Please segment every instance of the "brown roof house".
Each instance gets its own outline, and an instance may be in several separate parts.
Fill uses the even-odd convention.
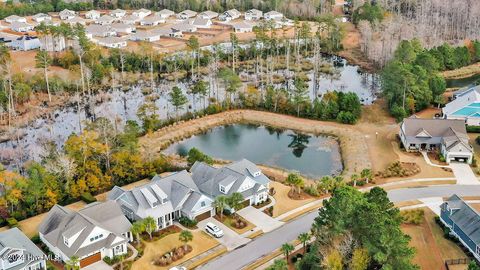
[[[439,119],[423,119],[414,116],[404,119],[400,126],[399,136],[405,149],[410,152],[419,151],[439,151],[448,164],[452,161],[471,163],[473,156],[473,149],[468,140],[468,136],[466,131],[465,122],[461,120]]]

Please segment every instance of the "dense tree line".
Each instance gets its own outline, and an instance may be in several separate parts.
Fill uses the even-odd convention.
[[[415,1],[405,0],[381,0],[377,1],[363,0],[352,0],[355,9],[363,10],[362,5],[374,6],[369,3],[375,3],[385,11],[383,20],[370,20],[371,16],[368,16],[361,19],[357,19],[357,26],[362,35],[360,40],[362,49],[369,59],[376,62],[379,66],[384,66],[394,55],[395,50],[402,40],[410,40],[415,38],[419,39],[426,48],[431,48],[440,46],[446,42],[455,45],[461,45],[466,40],[476,40],[480,39],[480,33],[478,30],[480,27],[480,6],[475,1],[465,0],[450,1],[436,0]],[[373,11],[372,15],[377,13]]]
[[[446,83],[444,78],[438,71],[456,69],[480,60],[480,42],[476,41],[470,43],[466,46],[453,47],[446,43],[440,46],[429,49],[423,48],[419,40],[415,39],[411,41],[402,41],[395,52],[394,57],[385,67],[382,72],[382,84],[391,114],[399,120],[410,114],[425,108],[432,103],[439,104],[444,103],[443,94],[446,88]]]
[[[297,269],[307,270],[320,269],[354,269],[358,270],[375,269],[397,269],[408,270],[420,269],[411,262],[416,251],[408,245],[410,237],[402,232],[400,228],[402,221],[399,209],[394,206],[383,189],[377,187],[364,194],[352,187],[340,187],[334,191],[332,197],[325,202],[314,222],[311,231],[315,239],[310,250],[297,265]]]
[[[86,2],[78,2],[74,1],[67,3],[61,0],[40,0],[42,1],[28,2],[16,2],[8,1],[4,3],[0,3],[0,19],[13,15],[24,16],[33,15],[37,13],[58,12],[64,9],[68,9],[78,11],[90,10],[94,7],[92,3]]]
[[[19,173],[0,168],[0,183],[3,189],[0,199],[0,223],[7,221],[11,224],[13,220],[18,220],[47,211],[57,203],[66,204],[81,198],[90,199],[92,195],[107,191],[115,185],[122,186],[149,177],[167,170],[177,170],[162,156],[150,159],[146,159],[140,154],[138,144],[138,137],[142,132],[141,128],[134,122],[127,122],[123,133],[119,131],[109,120],[99,117],[96,121],[87,123],[83,132],[77,135],[72,134],[65,144],[63,149],[58,150],[53,142],[45,144],[46,150],[41,162],[27,162]]]

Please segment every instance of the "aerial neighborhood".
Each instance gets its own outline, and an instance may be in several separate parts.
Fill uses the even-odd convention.
[[[400,0],[396,1],[212,0],[113,1],[63,0],[0,1],[0,270],[254,270],[480,270],[480,19],[480,5],[476,1]]]
[[[48,40],[39,38],[42,33],[38,31],[44,25],[58,25],[66,23],[72,26],[79,24],[85,26],[86,35],[92,42],[108,48],[126,48],[129,42],[146,41],[162,45],[161,37],[165,39],[183,37],[182,33],[195,33],[200,36],[210,33],[204,31],[212,28],[214,32],[232,31],[239,33],[248,33],[253,32],[253,27],[264,21],[272,21],[275,28],[289,27],[293,26],[293,21],[285,18],[281,13],[272,11],[267,13],[254,9],[248,10],[243,13],[235,9],[228,10],[220,14],[216,12],[208,10],[198,13],[191,10],[185,10],[178,13],[165,9],[155,12],[144,8],[128,11],[119,9],[109,11],[101,10],[92,10],[84,12],[78,12],[66,9],[56,13],[39,13],[32,16],[24,17],[13,15],[6,17],[3,21],[2,28],[12,30],[7,33],[0,33],[0,37],[7,46],[15,50],[25,51],[49,47],[44,44]],[[23,42],[14,42],[18,39],[28,40]],[[137,28],[141,34],[137,36]]]

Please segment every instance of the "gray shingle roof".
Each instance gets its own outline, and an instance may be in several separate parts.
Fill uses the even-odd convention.
[[[467,146],[468,144],[468,138],[464,120],[438,119],[424,119],[413,117],[403,119],[402,125],[404,133],[408,143],[418,143],[440,144],[444,138],[445,139],[450,141],[455,138],[462,141],[467,137]]]
[[[241,192],[244,197],[250,196],[256,193],[260,185],[266,185],[269,181],[269,180],[256,165],[245,159],[232,163],[224,167],[218,169],[201,162],[196,162],[191,169],[193,179],[202,192],[213,198],[214,198],[220,195],[226,195],[219,191],[219,185],[222,184],[223,186],[232,185],[232,187],[228,190],[227,195],[237,192],[247,178],[248,177],[253,180],[258,184],[257,189],[254,187]],[[254,176],[255,172],[259,175]]]
[[[26,235],[17,228],[13,228],[6,231],[0,232],[0,250],[2,250],[2,257],[6,255],[10,252],[16,250],[23,250],[25,258],[24,257],[24,262],[18,265],[8,268],[9,270],[28,269],[28,266],[34,264],[39,261],[43,260],[45,257],[44,253],[29,239],[26,236]]]
[[[193,194],[200,194],[199,189],[192,179],[190,175],[187,171],[184,170],[179,172],[171,174],[162,178],[158,176],[155,176],[150,183],[137,187],[129,191],[124,191],[117,187],[115,187],[108,195],[108,199],[116,201],[124,207],[135,213],[138,217],[143,218],[150,216],[156,217],[163,216],[176,210],[183,210],[183,204],[187,199],[194,200],[191,198],[201,198],[196,196],[192,197]],[[142,190],[145,190],[153,195],[156,199],[160,200],[159,196],[152,187],[157,186],[167,197],[165,202],[154,207],[150,205]]]
[[[120,240],[116,245],[129,241],[121,235],[130,230],[131,225],[122,212],[119,206],[113,201],[100,203],[96,202],[88,205],[77,212],[72,211],[62,206],[56,205],[50,210],[46,217],[39,226],[39,231],[49,243],[58,248],[68,257],[75,256],[81,257],[86,255],[103,247],[110,248],[116,238]],[[106,237],[102,239],[84,247],[80,247],[87,239],[96,226],[110,232]],[[80,233],[73,243],[70,243],[70,247],[64,244],[64,237],[69,238]]]
[[[442,209],[446,209],[445,208],[447,204],[453,210],[450,218],[476,245],[480,245],[480,216],[478,212],[456,195],[452,195],[447,201],[442,204]]]

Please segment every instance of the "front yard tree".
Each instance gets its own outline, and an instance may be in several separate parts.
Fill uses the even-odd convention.
[[[299,235],[297,239],[302,243],[303,247],[303,254],[307,253],[306,252],[306,243],[311,240],[311,235],[308,233],[303,233],[299,234]]]
[[[193,235],[190,231],[186,230],[184,230],[180,232],[179,239],[183,244],[184,242],[184,250],[187,250],[187,246],[188,242],[192,241],[193,239]]]
[[[72,256],[66,263],[65,268],[68,270],[78,270],[80,269],[79,264],[79,258],[75,256]]]
[[[288,263],[290,253],[294,250],[294,246],[288,243],[284,243],[281,247],[281,250],[285,256],[285,257]]]
[[[146,231],[145,224],[141,221],[137,221],[133,223],[131,228],[131,232],[135,235],[137,243],[138,245],[140,242],[140,234]]]
[[[301,189],[304,185],[304,180],[299,175],[294,173],[290,173],[287,178],[286,181],[286,183],[292,186],[294,192],[299,193],[301,192]]]
[[[41,50],[36,54],[35,58],[36,62],[36,67],[38,68],[42,68],[44,73],[44,77],[46,85],[49,101],[50,103],[51,101],[51,96],[49,84],[48,73],[48,69],[51,64],[52,59],[51,58],[47,51],[43,50]]]
[[[155,230],[157,227],[157,225],[154,218],[149,216],[143,220],[143,224],[145,228],[145,230],[148,234],[151,241],[153,239],[152,234]]]
[[[213,203],[213,207],[220,213],[220,219],[223,220],[223,214],[224,210],[228,205],[228,198],[225,196],[221,195],[216,197]]]
[[[171,91],[169,101],[175,108],[176,115],[178,116],[178,110],[182,108],[188,101],[187,97],[185,96],[180,88],[176,86],[174,86]]]
[[[242,194],[238,192],[233,192],[228,198],[228,205],[231,209],[235,211],[239,209],[240,209],[241,206],[244,200],[244,198]]]

